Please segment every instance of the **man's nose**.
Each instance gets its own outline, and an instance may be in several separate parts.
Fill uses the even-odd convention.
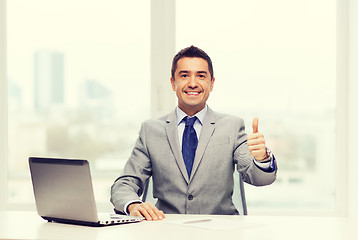
[[[197,80],[195,76],[191,76],[189,80],[188,86],[192,88],[198,87],[197,86]]]

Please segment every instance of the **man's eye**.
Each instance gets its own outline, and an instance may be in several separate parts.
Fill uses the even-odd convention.
[[[184,78],[188,77],[188,74],[182,74],[181,77]]]
[[[199,75],[199,78],[205,78],[205,75]]]

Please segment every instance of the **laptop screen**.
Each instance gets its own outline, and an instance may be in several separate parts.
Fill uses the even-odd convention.
[[[97,213],[89,165],[88,160],[61,159],[45,158],[37,158],[31,157],[29,160],[31,174],[37,210],[40,216],[45,217],[76,220],[94,222],[98,221]]]

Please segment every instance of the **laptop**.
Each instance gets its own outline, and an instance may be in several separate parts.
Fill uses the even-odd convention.
[[[109,214],[99,216],[97,212],[92,183],[89,164],[87,160],[50,158],[30,157],[29,162],[30,169],[37,211],[42,218],[50,222],[55,222],[75,224],[91,226],[104,226],[118,224],[140,222],[145,218],[115,214]]]

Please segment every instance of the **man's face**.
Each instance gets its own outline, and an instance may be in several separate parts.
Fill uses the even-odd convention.
[[[178,105],[180,109],[190,116],[191,116],[203,109],[209,96],[211,91],[212,91],[215,79],[213,78],[211,81],[211,76],[208,68],[208,64],[205,59],[199,58],[190,58],[186,57],[180,59],[177,63],[177,68],[174,75],[175,79],[171,78],[171,82],[173,90],[175,91],[178,99]]]

